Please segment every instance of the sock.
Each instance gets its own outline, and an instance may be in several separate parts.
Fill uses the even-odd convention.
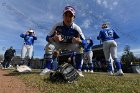
[[[31,66],[31,60],[33,59],[28,59],[28,64],[27,64],[30,68]]]
[[[45,54],[44,57],[46,60],[45,68],[51,69],[52,56],[52,54]]]
[[[121,63],[116,57],[114,60],[117,70],[121,69]]]
[[[93,63],[89,63],[89,69],[90,71],[93,70],[94,66],[93,68]]]
[[[88,65],[84,63],[83,66],[83,70],[88,70]]]
[[[82,68],[83,55],[81,54],[76,54],[75,59],[76,64],[76,68],[77,70],[81,70]]]
[[[58,59],[57,61],[58,58],[53,56],[52,69],[55,70],[57,69],[58,65]]]
[[[110,61],[107,61],[107,65],[108,63],[107,68],[107,69],[109,72],[112,71],[112,65]]]

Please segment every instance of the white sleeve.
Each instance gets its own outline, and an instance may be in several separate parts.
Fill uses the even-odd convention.
[[[81,29],[78,25],[74,24],[74,29],[76,29],[80,35],[82,39],[85,39],[85,37]]]

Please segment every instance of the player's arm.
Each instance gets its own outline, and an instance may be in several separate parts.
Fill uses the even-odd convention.
[[[27,31],[21,34],[20,33],[20,37],[24,38],[30,33]]]
[[[58,25],[54,26],[52,30],[49,34],[48,36],[47,34],[46,41],[51,42],[59,42],[63,40],[61,36],[57,30],[56,31],[57,26]]]
[[[93,40],[90,39],[90,44],[88,45],[93,46],[94,42],[93,44]]]
[[[54,32],[56,28],[56,26],[54,26],[48,35],[47,34],[46,41],[50,42],[54,42],[53,35],[54,37]]]
[[[33,32],[32,35],[35,41],[36,39],[37,41],[37,36],[35,32]]]
[[[33,35],[34,40],[37,40],[37,36],[35,35]]]
[[[25,38],[26,34],[22,34],[24,33],[20,34],[20,37]]]
[[[113,38],[116,39],[120,38],[114,30],[113,31]]]
[[[82,44],[82,40],[85,40],[85,37],[83,33],[82,32],[81,28],[78,26],[76,26],[76,29],[78,33],[77,32],[77,36],[72,38],[72,43]]]
[[[99,35],[97,36],[97,40],[100,40],[102,36],[102,32],[100,31]]]

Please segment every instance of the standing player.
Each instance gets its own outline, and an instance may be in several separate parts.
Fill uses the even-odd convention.
[[[82,45],[83,43],[84,51],[84,72],[88,72],[86,71],[93,73],[93,61],[92,63],[93,52],[92,51],[93,43],[92,39],[85,39],[87,40],[83,40]]]
[[[35,32],[31,29],[30,29],[24,33],[23,33],[19,36],[24,39],[24,43],[22,48],[21,55],[22,60],[20,64],[21,65],[25,65],[25,64],[24,60],[26,55],[29,57],[28,64],[28,66],[30,66],[33,53],[33,48],[34,40],[38,40],[37,39]]]
[[[8,49],[7,49],[4,55],[4,59],[3,66],[5,69],[10,67],[11,62],[14,57],[16,53],[15,48],[14,50],[12,46]]]
[[[103,43],[103,49],[106,61],[108,65],[108,70],[110,75],[113,75],[112,68],[111,60],[110,59],[110,54],[115,63],[117,70],[116,76],[117,75],[123,75],[123,72],[121,67],[121,63],[117,56],[117,44],[115,40],[115,39],[119,38],[119,37],[113,29],[108,28],[108,25],[107,24],[103,24],[102,26],[102,30],[100,32],[98,38],[97,36],[98,41],[100,38]]]
[[[41,73],[41,75],[43,75],[48,72],[50,71],[52,58],[52,54],[54,50],[59,50],[59,49],[63,50],[65,49],[75,51],[77,53],[75,58],[76,58],[75,60],[76,64],[76,68],[78,71],[80,76],[84,76],[83,75],[81,71],[83,58],[82,54],[83,52],[83,48],[81,46],[82,40],[86,39],[85,38],[80,27],[73,22],[75,18],[75,10],[74,8],[70,6],[66,6],[63,13],[63,21],[59,23],[58,23],[54,26],[52,30],[46,38],[47,41],[49,42],[47,46],[46,47],[46,52],[45,56],[46,54],[45,60],[46,58],[46,69],[44,69]]]

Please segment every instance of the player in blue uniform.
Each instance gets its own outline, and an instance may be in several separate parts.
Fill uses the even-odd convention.
[[[21,57],[22,59],[19,65],[25,65],[25,64],[24,60],[26,55],[29,57],[28,64],[28,66],[30,66],[32,57],[33,55],[33,48],[34,40],[37,40],[37,37],[35,33],[32,29],[30,29],[24,33],[23,33],[19,36],[24,39],[24,42],[21,53]]]
[[[92,50],[93,44],[93,40],[91,39],[85,39],[87,40],[83,40],[82,43],[82,44],[84,48],[84,72],[88,72],[86,71],[93,73],[93,64],[92,60],[93,54]]]
[[[85,38],[80,27],[73,22],[75,18],[75,10],[74,8],[70,6],[66,6],[63,13],[63,21],[56,24],[53,28],[51,32],[47,35],[46,39],[48,42],[48,44],[46,46],[46,52],[45,56],[46,62],[46,68],[39,74],[43,75],[48,72],[50,71],[51,67],[52,57],[52,53],[56,50],[61,50],[59,49],[63,50],[65,49],[75,51],[77,53],[75,58],[76,58],[75,60],[76,64],[76,68],[78,71],[80,76],[84,76],[83,75],[81,71],[82,65],[82,58],[83,48],[81,46],[82,40],[86,39]]]
[[[112,68],[111,60],[110,59],[110,54],[115,63],[117,70],[116,76],[117,75],[123,75],[123,72],[121,67],[121,63],[117,56],[117,44],[115,40],[116,39],[120,38],[119,37],[113,29],[108,28],[108,25],[107,24],[103,24],[102,26],[102,30],[100,32],[98,37],[97,38],[97,39],[102,41],[103,43],[103,49],[106,61],[107,61],[108,67],[108,71],[110,75],[113,75]]]

